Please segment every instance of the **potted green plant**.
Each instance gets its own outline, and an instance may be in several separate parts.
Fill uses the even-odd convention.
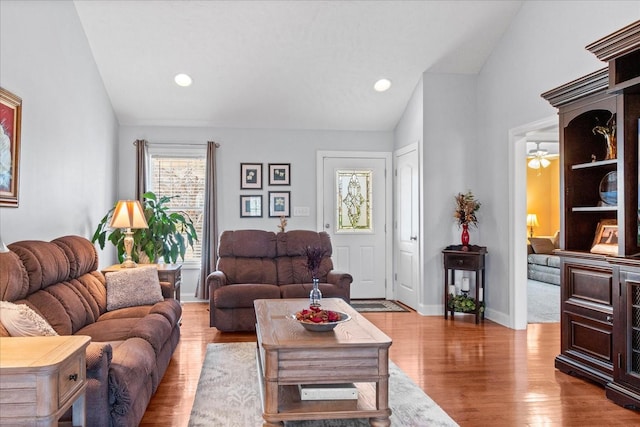
[[[158,197],[154,192],[145,192],[143,196],[143,208],[149,228],[133,230],[134,246],[132,253],[132,257],[135,262],[141,262],[141,256],[143,261],[154,262],[162,259],[166,262],[175,263],[179,258],[183,260],[188,247],[193,248],[193,244],[199,240],[192,220],[186,212],[170,212],[168,204],[172,199],[180,196],[164,196]],[[108,239],[117,249],[119,261],[123,261],[125,255],[124,242],[125,235],[122,229],[111,229],[109,225],[115,208],[115,204],[101,220],[92,238],[93,243],[97,242],[103,250]]]
[[[476,309],[476,303],[475,299],[465,294],[455,295],[449,293],[448,304],[448,308],[456,312],[474,312]],[[479,311],[481,314],[484,310],[484,303],[482,302],[480,304]]]

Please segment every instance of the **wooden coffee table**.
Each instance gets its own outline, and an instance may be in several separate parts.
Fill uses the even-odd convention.
[[[264,427],[282,426],[284,421],[301,420],[368,418],[371,426],[382,427],[390,426],[388,400],[388,350],[393,341],[340,298],[324,298],[321,308],[348,313],[352,319],[339,325],[331,332],[309,332],[296,321],[285,317],[309,306],[309,299],[256,300],[254,304],[257,321],[256,329],[258,342],[257,350],[258,372],[262,393]],[[303,384],[335,384],[354,383],[358,389],[358,400],[301,400],[298,385]]]

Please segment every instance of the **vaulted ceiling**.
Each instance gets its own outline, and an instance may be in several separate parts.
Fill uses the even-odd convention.
[[[393,130],[401,116],[423,72],[448,73],[478,73],[521,6],[522,1],[123,1],[77,1],[75,5],[115,112],[121,125],[161,125],[248,128],[362,130]],[[172,79],[179,73],[188,73],[193,79],[193,85],[185,88],[176,85]],[[393,86],[386,92],[375,92],[372,84],[381,77],[390,79]]]

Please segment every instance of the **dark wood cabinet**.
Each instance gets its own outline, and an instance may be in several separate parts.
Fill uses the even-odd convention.
[[[640,253],[640,211],[638,203],[639,126],[640,116],[640,20],[633,24],[587,46],[598,58],[609,63],[607,67],[542,94],[559,112],[561,211],[560,249],[557,253],[561,256],[561,352],[554,361],[560,371],[585,377],[603,385],[609,398],[622,406],[640,409],[640,260],[634,260]],[[605,223],[618,225],[617,241],[610,243],[608,253],[591,253],[599,225]],[[604,125],[611,130],[617,146],[616,157],[607,155],[607,140],[595,127]],[[603,191],[604,182],[610,183]]]
[[[561,226],[560,245],[563,250],[589,252],[592,248],[599,223],[609,220],[618,224],[618,246],[615,255],[623,256],[640,252],[638,245],[637,194],[632,197],[633,189],[637,192],[637,119],[640,114],[640,104],[631,108],[625,106],[625,99],[630,97],[637,98],[638,94],[627,95],[608,93],[608,77],[606,68],[548,92],[542,95],[559,109],[561,172]],[[594,132],[594,128],[608,122],[613,115],[616,122],[617,134],[617,159],[606,159],[606,139],[600,134]],[[625,115],[636,116],[636,137],[619,138]],[[601,191],[604,179],[613,173],[617,183],[612,202],[610,191],[605,198]],[[581,98],[576,98],[577,94],[587,94]],[[568,95],[575,92],[575,96]]]

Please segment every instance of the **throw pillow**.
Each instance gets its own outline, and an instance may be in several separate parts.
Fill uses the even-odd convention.
[[[56,332],[45,319],[25,304],[16,304],[6,301],[0,301],[0,321],[11,337],[48,336],[54,336],[58,335]]]
[[[547,238],[542,238],[531,237],[529,240],[533,249],[536,254],[552,254],[555,247],[551,239]]]
[[[125,269],[115,272],[106,273],[107,301],[107,312],[121,308],[143,305],[151,305],[164,300],[163,297],[156,266],[145,266]]]

